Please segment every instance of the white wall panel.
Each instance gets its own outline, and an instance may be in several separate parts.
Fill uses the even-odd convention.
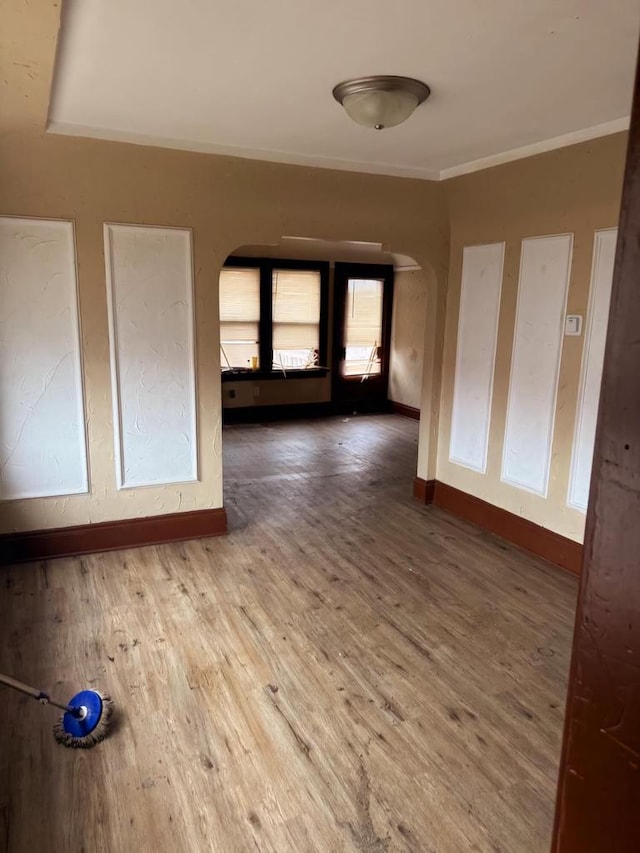
[[[73,223],[65,221],[2,217],[0,221],[0,496],[5,500],[63,495],[87,492],[88,486]]]
[[[105,224],[105,252],[109,311],[117,480],[120,488],[197,480],[197,460],[193,312],[193,287],[191,231],[182,229]]]
[[[595,235],[589,302],[586,322],[581,374],[568,496],[568,504],[586,512],[588,501],[605,347],[617,236],[617,228],[597,231]]]
[[[572,234],[525,239],[522,243],[519,283],[502,467],[502,480],[543,496],[547,494],[566,301],[572,251]]]
[[[486,471],[497,335],[505,243],[465,247],[463,255],[461,294],[459,315],[449,460],[482,473]]]

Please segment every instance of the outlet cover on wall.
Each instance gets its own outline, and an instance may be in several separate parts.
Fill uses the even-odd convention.
[[[582,332],[582,325],[583,317],[580,315],[566,315],[565,322],[565,335],[570,336],[580,336]]]

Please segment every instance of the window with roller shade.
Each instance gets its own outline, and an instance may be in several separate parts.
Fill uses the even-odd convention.
[[[321,295],[321,283],[319,270],[296,270],[274,269],[272,275],[272,294],[273,370],[310,369],[317,367],[320,341]]]
[[[221,365],[223,371],[232,369],[259,368],[260,314],[260,270],[256,268],[225,268],[220,273],[220,331]]]
[[[326,368],[328,313],[328,263],[271,259],[241,258],[233,256],[228,258],[220,276],[220,309],[221,369],[226,376],[247,377],[257,372],[265,378],[290,375],[317,375]]]
[[[383,281],[375,279],[349,279],[347,287],[347,302],[345,316],[345,357],[343,371],[345,376],[364,376],[380,374],[381,370],[380,350],[382,343],[383,303]]]
[[[336,262],[334,274],[333,291],[334,317],[332,351],[332,402],[346,411],[373,410],[387,403],[394,279],[394,270],[392,265]]]

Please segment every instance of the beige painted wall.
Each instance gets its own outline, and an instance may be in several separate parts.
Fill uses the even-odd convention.
[[[421,403],[423,366],[425,343],[428,293],[428,284],[421,270],[407,271],[400,270],[395,272],[390,362],[389,387],[389,399],[408,406],[419,409]]]
[[[222,383],[222,404],[224,408],[233,408],[330,402],[331,396],[331,381],[329,376],[321,378],[295,378],[284,380],[273,379],[258,381],[243,380],[234,382],[226,381]]]
[[[12,33],[3,51],[3,85],[0,89],[0,214],[69,219],[75,221],[91,488],[89,495],[8,502],[1,507],[0,531],[59,526],[217,506],[222,504],[221,391],[219,364],[218,273],[227,254],[246,244],[277,244],[284,235],[381,243],[383,251],[407,254],[421,266],[427,286],[418,475],[426,479],[435,477],[578,540],[583,530],[583,515],[565,506],[583,337],[564,340],[548,500],[501,483],[499,477],[516,299],[520,242],[523,237],[572,231],[575,237],[568,311],[585,314],[594,230],[616,225],[626,136],[609,137],[450,180],[442,184],[287,166],[146,147],[53,136],[44,134],[60,8],[43,0],[8,0],[2,12],[6,29]],[[200,482],[120,491],[116,490],[102,225],[105,221],[191,227],[194,239]],[[485,477],[447,462],[462,252],[464,244],[507,241],[494,392],[488,472]]]
[[[574,236],[573,257],[569,286],[567,312],[586,315],[591,270],[594,230],[617,225],[626,145],[626,134],[618,134],[446,181],[451,227],[450,271],[447,301],[436,478],[578,541],[582,541],[585,515],[566,506],[567,491],[584,336],[563,338],[563,343],[552,452],[549,492],[546,499],[501,482],[500,475],[518,284],[521,239],[528,237],[572,232]],[[461,279],[462,253],[464,245],[506,241],[487,472],[485,476],[448,461],[453,385]]]
[[[288,166],[123,144],[44,135],[60,8],[41,0],[26,4],[11,0],[3,8],[3,20],[12,34],[2,62],[6,84],[0,88],[0,213],[7,215],[71,219],[75,221],[91,492],[87,495],[15,501],[3,504],[0,530],[48,528],[222,505],[221,396],[219,365],[218,277],[224,259],[240,245],[278,242],[283,235],[291,235],[381,243],[386,250],[409,255],[430,273],[430,286],[445,288],[448,257],[448,229],[443,187],[435,183]],[[124,490],[116,490],[102,223],[107,221],[193,228],[196,315],[200,481],[195,483]]]

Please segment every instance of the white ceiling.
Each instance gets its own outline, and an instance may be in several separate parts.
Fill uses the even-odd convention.
[[[314,0],[66,0],[49,119],[49,131],[278,161],[436,180],[619,130],[627,127],[640,23],[639,0]],[[433,96],[403,125],[378,132],[355,125],[332,97],[332,87],[343,79],[377,73],[414,76],[430,84]]]

